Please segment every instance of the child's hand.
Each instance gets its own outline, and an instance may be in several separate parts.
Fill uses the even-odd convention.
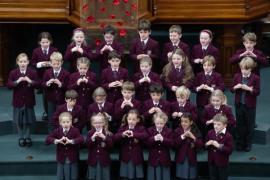
[[[110,85],[107,86],[112,87],[116,87],[117,86],[117,82],[115,81],[108,84]]]
[[[248,51],[248,55],[254,58],[257,58],[257,55],[252,52],[253,51]]]
[[[174,91],[176,91],[178,87],[179,86],[172,86],[171,90]]]
[[[212,145],[213,141],[214,140],[210,140],[208,141],[207,141],[205,145],[208,146]]]
[[[146,81],[145,77],[144,77],[140,79],[139,82],[141,84]]]
[[[26,81],[30,84],[32,83],[32,80],[27,76],[25,76],[24,79]]]
[[[151,79],[148,77],[144,77],[146,82],[151,83]]]
[[[232,88],[236,90],[237,89],[241,89],[242,87],[242,83],[241,85],[240,83],[236,85]]]
[[[173,112],[172,115],[173,118],[176,118],[178,116],[178,112]]]
[[[201,61],[204,59],[200,59],[198,58],[194,60],[194,63],[198,64],[203,62]]]
[[[250,52],[246,51],[238,56],[241,56],[239,57],[247,56],[250,54],[248,53]]]
[[[245,84],[242,84],[242,89],[248,91],[252,92],[253,91],[253,87],[250,87]]]
[[[21,77],[17,79],[16,82],[18,84],[23,81],[25,81],[25,78],[23,77]]]
[[[151,107],[153,108],[150,108],[148,112],[150,113],[148,114],[153,114],[155,111],[155,107]]]
[[[66,141],[65,144],[73,144],[73,140],[69,139],[66,137],[65,138]]]
[[[194,140],[196,139],[196,138],[192,132],[188,131],[186,133],[186,137],[188,137]]]
[[[205,85],[203,84],[202,84],[196,88],[197,92],[203,89],[204,89]]]
[[[115,84],[119,87],[122,87],[123,83],[123,80],[117,81],[117,84]]]
[[[96,135],[99,137],[103,139],[104,141],[106,138],[106,136],[101,132],[100,132]]]
[[[94,142],[97,136],[97,132],[96,132],[91,136],[91,140]]]
[[[57,79],[54,79],[54,81],[58,86],[59,88],[62,87],[62,83]]]
[[[143,58],[144,56],[144,54],[140,54],[138,55],[137,56],[138,61],[139,60]]]
[[[212,92],[214,91],[214,88],[209,86],[205,84],[204,87],[204,89],[209,91]]]
[[[173,52],[168,52],[167,55],[168,59],[169,58],[171,57]]]
[[[216,141],[213,140],[212,143],[212,145],[216,147],[217,148],[221,147],[220,146],[220,144]]]
[[[46,86],[50,86],[53,82],[54,84],[54,79],[51,79],[46,82]]]
[[[115,50],[110,46],[112,45],[107,45],[107,49],[110,51],[111,51]]]
[[[78,47],[76,46],[72,48],[71,51],[71,52],[75,52],[78,51]]]
[[[77,50],[80,54],[83,54],[84,50],[80,47],[78,47]]]
[[[83,78],[79,78],[77,81],[77,85],[79,85],[84,81]]]
[[[213,119],[209,120],[206,122],[206,125],[209,125],[213,123]]]

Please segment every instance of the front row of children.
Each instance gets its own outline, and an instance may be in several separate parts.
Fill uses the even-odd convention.
[[[213,119],[214,129],[208,132],[205,142],[203,142],[202,138],[190,114],[184,113],[179,120],[177,128],[173,131],[166,126],[168,118],[166,114],[162,112],[156,113],[153,117],[154,125],[146,129],[143,125],[142,118],[136,109],[131,109],[128,113],[124,115],[121,126],[114,136],[108,129],[108,120],[107,116],[101,113],[95,114],[91,117],[91,124],[92,128],[88,133],[85,142],[88,149],[88,157],[87,161],[88,167],[87,179],[110,179],[110,163],[111,165],[110,152],[114,144],[118,144],[120,147],[119,153],[120,169],[120,177],[124,179],[140,179],[144,178],[144,172],[143,168],[144,158],[144,154],[143,147],[147,146],[148,154],[147,179],[161,180],[170,179],[171,175],[171,166],[170,149],[175,148],[176,177],[180,179],[197,179],[197,150],[205,147],[208,151],[209,174],[211,179],[227,179],[227,169],[229,161],[229,156],[232,152],[233,138],[226,128],[227,126],[227,119],[224,115],[220,114],[215,115]],[[58,179],[78,179],[78,166],[80,145],[84,143],[84,139],[77,128],[72,126],[72,118],[71,114],[67,112],[62,112],[59,117],[59,122],[60,126],[47,136],[46,143],[57,145],[57,175]]]

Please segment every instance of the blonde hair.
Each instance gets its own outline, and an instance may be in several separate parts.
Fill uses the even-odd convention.
[[[179,95],[181,97],[187,97],[187,100],[190,96],[190,92],[191,93],[189,89],[185,86],[181,86],[177,88],[175,92],[176,96]]]
[[[257,65],[257,63],[252,59],[254,58],[248,57],[244,57],[239,63],[240,68],[247,69],[254,69]]]
[[[245,34],[242,39],[244,43],[246,41],[251,41],[256,43],[257,39],[257,37],[255,33],[249,32]]]
[[[92,95],[92,98],[95,100],[96,97],[99,96],[107,96],[107,94],[104,88],[100,87],[99,87],[95,89]]]
[[[81,64],[86,64],[89,68],[90,64],[90,60],[88,58],[84,57],[81,57],[77,59],[77,66],[79,66]]]
[[[28,55],[25,53],[20,53],[16,58],[16,62],[20,61],[18,60],[25,57],[27,57],[25,58],[29,61]]]
[[[208,55],[204,57],[202,63],[202,64],[207,63],[211,64],[211,65],[215,66],[216,62],[215,57],[211,55]]]
[[[64,118],[68,118],[71,122],[72,120],[72,116],[70,112],[62,112],[59,116],[59,122],[61,122]]]
[[[154,114],[153,117],[153,121],[154,123],[157,118],[164,120],[165,124],[168,120],[168,116],[163,112],[158,112]]]
[[[130,91],[135,91],[135,86],[133,82],[127,81],[123,83],[122,88],[122,92],[123,90]]]
[[[61,53],[59,52],[53,52],[50,57],[50,61],[56,60],[55,61],[63,62],[63,57]]]
[[[180,25],[172,25],[169,29],[169,33],[171,33],[175,32],[179,34],[183,33],[182,32],[182,29]]]
[[[90,120],[91,125],[93,128],[93,122],[95,118],[99,117],[103,120],[104,124],[104,128],[106,135],[111,135],[112,133],[108,130],[109,128],[109,120],[107,116],[103,113],[100,112],[96,114],[93,114]]]
[[[152,66],[152,59],[149,57],[142,57],[144,58],[140,59],[140,64],[147,63],[151,66]]]
[[[225,94],[219,89],[214,90],[211,94],[210,99],[210,104],[213,97],[219,97],[221,100],[221,104],[226,105],[227,103],[227,98]]]
[[[216,122],[220,122],[224,124],[227,124],[228,122],[228,120],[226,116],[220,113],[216,114],[213,118],[213,121]]]

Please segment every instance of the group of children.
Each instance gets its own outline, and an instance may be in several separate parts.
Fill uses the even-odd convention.
[[[83,30],[79,28],[73,31],[73,42],[68,46],[64,56],[55,48],[51,46],[52,38],[50,34],[46,32],[41,33],[39,39],[40,47],[34,49],[31,62],[25,53],[19,54],[16,60],[18,68],[10,72],[7,87],[13,89],[14,120],[18,130],[19,138],[19,146],[31,146],[30,128],[35,119],[34,107],[35,103],[34,89],[40,88],[43,92],[45,110],[48,116],[49,132],[46,143],[57,145],[57,175],[59,179],[76,179],[78,175],[78,169],[79,151],[82,144],[86,143],[88,150],[88,179],[110,179],[110,152],[114,146],[119,147],[120,177],[126,179],[144,178],[143,161],[144,163],[143,149],[146,145],[149,152],[147,174],[147,179],[169,179],[171,168],[170,149],[175,149],[176,177],[182,179],[197,179],[196,162],[197,150],[205,147],[208,151],[209,173],[211,179],[227,179],[227,168],[233,145],[233,139],[231,134],[235,134],[236,142],[236,149],[240,151],[250,151],[255,123],[256,107],[256,99],[260,92],[260,82],[259,71],[255,64],[266,65],[267,61],[262,52],[253,48],[256,44],[256,34],[248,33],[243,36],[244,49],[239,50],[230,60],[231,63],[238,63],[240,69],[234,77],[231,90],[235,95],[235,102],[236,120],[223,92],[225,88],[222,76],[214,70],[216,66],[220,61],[219,50],[210,43],[213,37],[211,30],[201,30],[200,35],[200,44],[194,46],[191,52],[188,45],[181,41],[182,32],[180,26],[174,24],[169,30],[169,37],[171,41],[165,44],[161,54],[159,50],[159,43],[150,37],[151,31],[149,21],[141,20],[138,29],[139,37],[131,43],[129,60],[134,64],[135,73],[130,77],[127,69],[120,66],[123,53],[123,46],[115,40],[115,31],[110,25],[104,29],[104,41],[97,47],[95,52],[87,45]],[[100,77],[90,71],[90,60],[96,60],[101,64]],[[62,66],[64,59],[72,64],[70,71],[66,71]],[[189,98],[191,92],[196,93],[196,105],[191,102]],[[86,127],[88,131],[86,141],[81,134]],[[30,62],[37,72],[27,67]]]

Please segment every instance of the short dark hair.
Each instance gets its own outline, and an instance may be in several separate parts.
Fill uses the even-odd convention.
[[[149,89],[149,93],[161,93],[161,95],[164,91],[163,87],[161,85],[157,84],[154,84],[150,86]]]
[[[116,31],[114,27],[110,25],[109,25],[105,27],[103,31],[104,36],[106,34],[108,34],[115,35]]]
[[[116,51],[112,50],[114,51],[109,52],[108,56],[108,60],[112,60],[110,59],[116,58],[121,60],[121,58],[120,53],[119,55]]]
[[[148,20],[143,20],[145,19],[139,21],[138,29],[139,31],[142,30],[147,31],[151,31],[151,22]]]
[[[77,99],[78,95],[78,93],[74,90],[70,90],[66,91],[65,95],[65,99]]]

